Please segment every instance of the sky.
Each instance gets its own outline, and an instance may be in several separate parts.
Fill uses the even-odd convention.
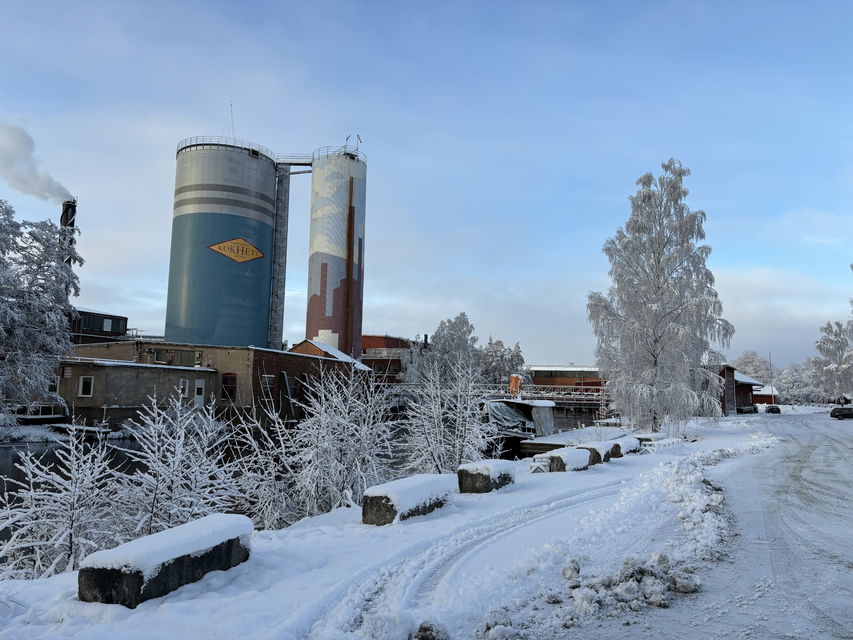
[[[594,363],[595,339],[586,317],[586,295],[609,288],[609,265],[600,248],[627,220],[636,179],[673,156],[690,168],[688,206],[707,212],[705,227],[718,294],[736,333],[726,353],[731,359],[752,348],[782,366],[810,357],[823,323],[848,318],[853,290],[853,120],[850,116],[853,12],[850,3],[740,2],[354,2],[24,2],[0,0],[4,35],[0,42],[0,146],[0,197],[14,206],[19,219],[58,219],[57,188],[32,196],[3,162],[11,132],[23,130],[35,141],[31,169],[53,179],[79,199],[81,305],[130,317],[128,326],[163,334],[177,143],[188,136],[229,134],[229,107],[236,135],[281,153],[306,153],[360,134],[368,161],[364,332],[408,337],[431,332],[441,320],[466,311],[479,337],[520,343],[529,364]],[[284,335],[292,344],[304,338],[307,278],[310,175],[292,178]]]

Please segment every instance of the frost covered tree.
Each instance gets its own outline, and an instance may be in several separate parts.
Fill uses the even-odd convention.
[[[103,439],[93,443],[84,441],[83,434],[71,427],[68,440],[56,450],[56,462],[49,461],[46,454],[36,455],[29,451],[20,451],[15,465],[22,475],[22,480],[6,479],[3,493],[0,497],[0,530],[8,530],[9,537],[0,543],[0,578],[35,579],[77,569],[82,559],[92,552],[115,545],[116,537],[112,525],[115,491],[110,462],[111,455]]]
[[[793,364],[782,371],[775,380],[775,384],[779,392],[779,401],[788,404],[809,404],[825,402],[828,396],[823,387],[820,371],[815,368],[814,358],[800,364]]]
[[[456,362],[467,363],[474,371],[480,371],[482,355],[477,345],[478,338],[474,333],[474,329],[465,312],[461,312],[456,317],[441,321],[434,332],[428,348],[423,350],[419,340],[415,340],[411,348],[403,357],[403,369],[402,378],[408,383],[419,383],[433,366],[438,368],[439,375],[448,376]]]
[[[820,330],[822,335],[817,341],[815,346],[822,357],[818,359],[826,389],[836,398],[843,394],[853,395],[853,317],[843,323],[838,321],[826,323]]]
[[[48,389],[61,356],[71,350],[68,319],[73,310],[69,302],[69,296],[79,294],[78,279],[71,264],[83,264],[74,247],[73,237],[77,229],[57,226],[50,221],[16,223],[13,208],[6,202],[0,199],[0,398],[23,403],[41,400],[48,396]]]
[[[733,366],[742,373],[766,384],[770,384],[771,380],[770,361],[753,350],[747,350],[732,362]]]
[[[524,360],[520,344],[516,343],[514,347],[506,347],[502,340],[493,340],[490,335],[488,342],[482,347],[481,356],[483,375],[486,381],[493,384],[504,384],[508,382],[510,375],[515,374],[523,375]]]
[[[301,515],[317,515],[341,506],[359,504],[367,487],[387,481],[391,476],[391,432],[395,425],[391,412],[392,404],[388,390],[378,384],[373,376],[363,374],[353,368],[346,373],[322,370],[318,377],[308,382],[305,401],[301,404],[306,417],[292,429],[293,456],[290,463],[293,470],[293,496]]]
[[[138,449],[121,449],[138,468],[133,473],[120,476],[117,483],[118,510],[123,520],[123,534],[127,539],[158,532],[199,518],[211,513],[229,510],[237,498],[237,485],[231,466],[225,460],[223,425],[215,419],[213,406],[198,410],[188,406],[176,393],[161,407],[154,397],[140,412],[138,419],[127,423],[124,427],[136,441]]]
[[[605,293],[593,292],[588,295],[588,316],[597,339],[597,360],[617,409],[636,427],[657,431],[664,427],[673,432],[679,431],[687,419],[697,414],[720,415],[720,398],[723,382],[716,371],[724,356],[711,348],[713,341],[727,346],[734,331],[732,325],[721,317],[722,306],[714,287],[714,278],[706,263],[711,250],[709,246],[697,243],[705,238],[703,227],[706,215],[702,210],[690,210],[684,201],[688,191],[682,184],[689,171],[676,160],[671,159],[661,165],[664,172],[656,178],[649,172],[638,179],[639,190],[630,199],[631,213],[626,225],[604,244],[603,251],[610,261],[611,288]]]
[[[281,529],[298,520],[301,516],[294,498],[294,481],[295,473],[291,464],[296,454],[292,443],[294,430],[275,412],[269,411],[267,423],[263,424],[254,417],[241,420],[236,426],[231,447],[238,452],[235,462],[238,487],[237,509],[251,518],[258,529]]]
[[[407,407],[401,446],[406,458],[406,469],[416,473],[454,473],[460,464],[480,459],[484,453],[495,445],[497,434],[496,426],[483,420],[482,406],[483,398],[479,386],[480,376],[471,363],[459,360],[452,364],[449,375],[443,374],[437,363],[432,363],[425,372],[422,382],[417,388]]]

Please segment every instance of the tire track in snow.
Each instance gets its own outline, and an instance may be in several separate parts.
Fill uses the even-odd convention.
[[[786,601],[793,602],[806,618],[829,632],[836,638],[853,638],[853,632],[837,617],[844,609],[833,609],[803,585],[820,583],[824,567],[851,566],[851,559],[841,556],[839,551],[850,548],[841,540],[831,541],[832,532],[838,529],[822,530],[824,523],[813,521],[816,516],[838,523],[844,518],[837,508],[838,499],[844,495],[837,487],[849,484],[849,461],[845,454],[850,448],[850,438],[846,443],[834,433],[829,425],[801,418],[795,435],[791,437],[797,450],[785,460],[786,465],[776,467],[772,472],[781,479],[776,483],[775,499],[765,506],[764,514],[767,530],[776,532],[770,548],[770,564],[774,580],[784,593]],[[837,583],[833,590],[850,593]],[[812,515],[811,521],[804,514]]]
[[[595,488],[581,490],[563,498],[552,499],[538,505],[521,507],[471,524],[452,534],[431,539],[425,548],[418,551],[411,548],[399,554],[366,577],[362,573],[338,604],[312,625],[308,638],[340,637],[341,633],[356,634],[377,616],[389,611],[411,610],[438,586],[442,577],[473,553],[505,536],[516,533],[523,528],[535,525],[546,519],[558,516],[567,510],[617,495],[624,485],[620,479]]]

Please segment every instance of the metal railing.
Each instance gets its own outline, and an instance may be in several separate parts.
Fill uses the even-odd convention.
[[[560,401],[599,402],[603,399],[607,399],[608,395],[602,386],[556,386],[524,385],[522,389],[520,400],[547,400]],[[505,384],[484,384],[477,386],[477,390],[481,393],[483,397],[497,399],[510,399],[514,397],[509,392]],[[379,383],[388,389],[401,395],[416,391],[422,385],[414,383],[395,383]]]
[[[271,160],[275,160],[275,154],[269,149],[263,146],[248,140],[218,136],[195,136],[184,139],[177,144],[177,151],[187,147],[201,145],[221,145],[230,146],[254,150],[266,156]]]
[[[344,144],[340,146],[327,146],[316,149],[313,153],[313,158],[341,155],[350,155],[355,157],[362,162],[366,162],[367,157],[359,148]]]
[[[342,155],[351,155],[364,163],[367,159],[366,155],[357,147],[346,145],[320,147],[311,154],[297,154],[293,153],[287,154],[275,153],[268,148],[248,140],[219,136],[195,136],[181,140],[177,146],[177,153],[186,147],[209,145],[221,145],[253,150],[265,156],[278,164],[301,165],[310,166],[315,158]]]

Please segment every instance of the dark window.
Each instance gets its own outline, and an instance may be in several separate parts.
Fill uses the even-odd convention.
[[[237,375],[233,373],[224,373],[222,376],[222,389],[221,398],[234,402],[237,394]]]
[[[93,394],[93,376],[80,376],[78,384],[78,397],[91,397]]]

